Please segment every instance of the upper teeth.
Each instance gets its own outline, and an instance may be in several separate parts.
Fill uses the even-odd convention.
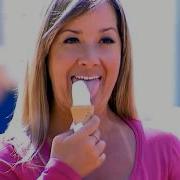
[[[75,76],[76,79],[85,80],[90,80],[99,79],[101,77],[97,76],[88,77],[86,76]]]

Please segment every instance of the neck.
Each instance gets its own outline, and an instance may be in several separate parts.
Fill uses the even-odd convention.
[[[100,118],[101,122],[99,128],[101,132],[101,135],[104,136],[108,135],[110,133],[111,129],[116,123],[121,124],[121,122],[119,116],[117,115],[107,106],[105,110],[104,108],[104,111],[100,111],[102,112],[95,114]]]
[[[50,113],[50,122],[49,127],[48,136],[52,139],[57,135],[62,133],[68,131],[72,122],[72,116],[70,110],[71,109],[65,108],[60,108],[56,106],[53,106],[53,107]]]

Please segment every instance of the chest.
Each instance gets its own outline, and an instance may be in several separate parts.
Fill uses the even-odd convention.
[[[106,159],[102,166],[96,170],[88,176],[83,179],[85,180],[128,180],[130,176],[131,172],[133,168],[135,156],[135,149],[134,144],[130,144],[131,141],[127,140],[129,139],[124,139],[120,138],[122,139],[115,139],[107,144],[107,147],[105,151],[106,155]]]
[[[128,180],[130,175],[131,170],[131,166],[129,163],[129,168],[126,169],[124,168],[122,163],[118,162],[114,162],[112,166],[112,164],[106,165],[103,166],[105,167],[102,167],[96,170],[88,176],[83,179],[85,180]],[[126,165],[127,167],[127,162]]]

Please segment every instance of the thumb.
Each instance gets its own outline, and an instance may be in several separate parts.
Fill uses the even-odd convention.
[[[98,128],[100,124],[100,119],[98,118],[99,117],[94,115],[91,119],[89,119],[87,123],[85,123],[83,127],[78,131],[74,134],[77,136],[88,136],[94,133],[94,130],[95,132]]]
[[[73,134],[73,130],[69,130],[65,132],[58,135],[58,139],[63,140],[72,135]]]

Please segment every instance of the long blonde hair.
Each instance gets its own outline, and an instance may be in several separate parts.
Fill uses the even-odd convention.
[[[32,60],[28,65],[25,80],[23,93],[21,95],[21,89],[19,96],[17,106],[14,117],[10,126],[5,135],[11,132],[10,137],[14,136],[13,140],[18,139],[17,141],[22,143],[14,143],[16,146],[17,152],[23,157],[22,160],[27,161],[33,158],[34,156],[39,150],[47,137],[47,134],[50,120],[49,119],[51,99],[53,96],[47,66],[48,53],[52,43],[60,28],[73,19],[88,11],[89,9],[93,8],[98,4],[103,2],[103,0],[52,0],[52,1],[45,15],[39,36],[34,58]],[[132,69],[132,63],[130,37],[124,12],[120,3],[120,0],[110,0],[109,3],[114,7],[118,21],[118,28],[122,44],[121,64],[117,81],[109,101],[109,105],[113,112],[114,112],[122,118],[136,118],[136,111],[134,103],[133,92]],[[16,132],[15,127],[19,131],[14,135],[12,132]],[[18,136],[26,137],[22,139]],[[19,127],[16,125],[19,121]],[[19,110],[21,114],[18,114]]]

